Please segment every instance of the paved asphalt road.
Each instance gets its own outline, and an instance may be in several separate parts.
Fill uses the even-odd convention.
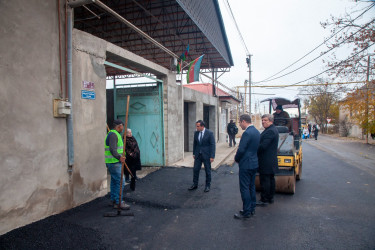
[[[275,203],[264,208],[257,208],[256,216],[246,221],[235,220],[233,216],[242,206],[238,183],[238,168],[226,165],[221,166],[213,175],[212,190],[208,193],[204,193],[204,173],[202,169],[199,190],[188,191],[192,177],[192,169],[182,168],[164,168],[150,174],[138,182],[136,192],[126,191],[126,199],[132,206],[135,217],[104,218],[103,213],[114,210],[108,206],[108,198],[104,197],[63,213],[12,231],[0,237],[0,249],[232,249],[375,249],[375,176],[364,168],[322,147],[324,138],[319,147],[320,140],[303,143],[303,177],[297,184],[295,195],[276,194]],[[375,153],[372,148],[369,152]]]

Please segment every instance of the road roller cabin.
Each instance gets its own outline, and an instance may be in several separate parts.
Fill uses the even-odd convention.
[[[275,112],[277,106],[281,105],[284,111],[288,112],[291,118],[278,118],[280,119],[289,120],[287,122],[289,126],[276,126],[279,133],[279,140],[277,153],[278,157],[278,171],[275,175],[276,192],[294,194],[296,189],[296,181],[301,179],[302,173],[302,133],[301,120],[300,99],[296,99],[292,101],[284,98],[270,98],[262,101],[263,102],[269,102],[269,113],[272,114]],[[259,175],[256,176],[256,188],[258,192],[260,189]],[[277,119],[275,119],[273,124],[277,125]]]

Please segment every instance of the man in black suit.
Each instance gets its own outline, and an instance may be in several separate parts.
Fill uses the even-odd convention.
[[[244,114],[240,116],[240,125],[243,130],[245,130],[241,138],[239,146],[237,152],[235,156],[235,160],[239,165],[239,180],[241,196],[243,203],[243,209],[239,213],[234,215],[234,218],[239,219],[245,219],[255,215],[256,200],[255,181],[256,173],[258,166],[258,161],[257,152],[259,144],[260,135],[258,131],[251,122],[251,118],[248,114]]]
[[[275,180],[274,175],[278,170],[278,162],[277,153],[279,137],[279,134],[277,129],[273,123],[273,116],[268,114],[262,115],[262,124],[265,129],[261,134],[260,139],[260,144],[258,149],[259,171],[259,176],[261,188],[261,198],[259,202],[257,202],[257,206],[265,206],[269,203],[273,203],[273,199],[275,191]]]
[[[196,121],[196,131],[194,135],[193,152],[193,156],[195,160],[194,162],[193,175],[193,185],[188,190],[193,190],[197,189],[198,185],[199,177],[199,173],[203,162],[205,168],[206,178],[206,183],[205,187],[204,192],[210,192],[211,176],[211,164],[214,160],[216,147],[214,136],[212,131],[205,128],[205,123],[201,120]]]

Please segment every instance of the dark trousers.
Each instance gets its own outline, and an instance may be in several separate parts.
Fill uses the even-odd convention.
[[[228,134],[229,138],[229,146],[232,147],[232,141],[234,146],[236,145],[235,136],[234,134]]]
[[[318,131],[314,131],[314,136],[316,141],[318,136]]]
[[[131,177],[130,182],[130,186],[131,190],[135,190],[136,183],[135,183],[137,178],[136,174],[136,170],[135,168],[131,168],[128,166],[130,168],[131,172],[134,177]],[[130,180],[129,179],[129,175],[130,176],[129,172],[126,168],[125,166],[124,168],[124,173],[126,181]]]
[[[275,193],[275,181],[274,174],[260,174],[259,177],[261,188],[261,201],[266,202],[272,201]]]
[[[202,154],[199,154],[199,155],[195,157],[193,172],[193,181],[194,185],[198,186],[199,178],[199,174],[202,166],[202,162],[204,164],[206,176],[206,186],[210,187],[211,179],[211,165],[210,158],[205,159],[207,158],[202,157]]]
[[[243,215],[245,215],[246,216],[255,211],[256,203],[256,194],[255,185],[256,169],[241,169],[240,167],[239,172],[239,180],[241,197],[243,202]]]

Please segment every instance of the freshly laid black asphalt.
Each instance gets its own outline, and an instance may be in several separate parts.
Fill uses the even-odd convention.
[[[242,208],[242,204],[238,184],[238,167],[223,165],[212,173],[212,184],[210,193],[204,193],[204,170],[202,170],[198,189],[193,191],[186,190],[192,183],[192,168],[175,168],[165,167],[148,175],[137,182],[136,192],[130,191],[127,185],[125,191],[125,199],[135,216],[103,217],[104,213],[117,211],[110,207],[108,197],[102,197],[81,206],[12,231],[0,237],[0,249],[220,249],[375,249],[375,176],[370,172],[317,147],[320,140],[303,144],[303,168],[302,179],[297,183],[295,195],[276,194],[274,204],[256,210],[256,216],[245,221],[240,221],[233,218],[233,214]]]

